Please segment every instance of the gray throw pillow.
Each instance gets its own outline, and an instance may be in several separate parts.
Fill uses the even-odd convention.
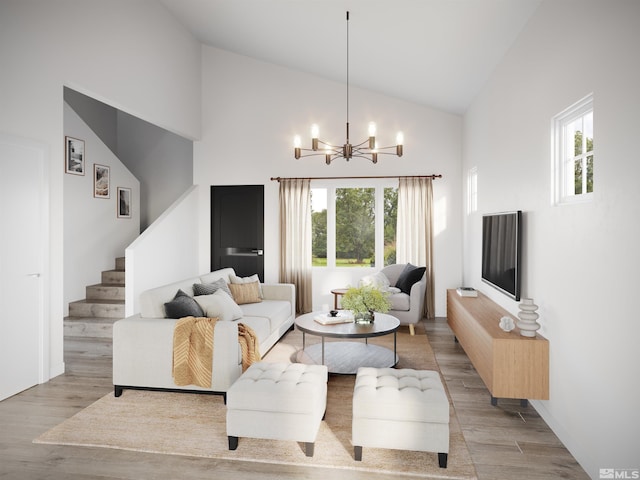
[[[176,319],[190,316],[199,317],[204,317],[205,315],[203,310],[199,304],[191,297],[182,290],[178,290],[173,300],[164,304],[166,317]]]
[[[232,298],[232,294],[225,280],[223,279],[219,279],[214,282],[210,283],[197,283],[193,284],[194,296],[205,295],[210,295],[214,293],[220,289],[224,291]]]

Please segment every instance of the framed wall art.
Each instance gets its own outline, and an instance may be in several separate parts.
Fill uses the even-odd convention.
[[[94,164],[94,198],[101,198],[110,199],[110,168],[111,167],[97,164]]]
[[[85,175],[85,143],[83,140],[68,136],[65,136],[65,173],[77,175]]]
[[[117,218],[131,218],[131,188],[121,187],[117,187]]]

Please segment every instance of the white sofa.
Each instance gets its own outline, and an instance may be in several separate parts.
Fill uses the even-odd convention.
[[[211,389],[193,385],[175,386],[172,375],[173,349],[173,333],[177,318],[165,318],[165,303],[172,301],[179,289],[190,296],[194,295],[193,285],[197,283],[210,284],[222,278],[229,284],[235,273],[232,268],[224,268],[199,277],[195,277],[145,291],[140,295],[141,313],[114,322],[113,331],[113,375],[114,393],[117,398],[124,389],[179,391],[222,394],[226,397],[226,392],[242,373],[242,355],[238,340],[238,323],[242,322],[252,328],[258,337],[260,354],[264,355],[293,325],[295,317],[295,287],[291,284],[261,284],[262,302],[239,305],[243,318],[231,321],[219,321],[215,323]]]

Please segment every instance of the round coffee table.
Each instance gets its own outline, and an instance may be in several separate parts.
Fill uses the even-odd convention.
[[[355,374],[359,368],[364,366],[378,368],[392,367],[396,365],[399,359],[397,352],[397,331],[400,324],[399,320],[391,315],[380,313],[375,313],[375,320],[372,324],[345,323],[326,325],[321,324],[314,320],[316,316],[327,312],[313,312],[296,317],[295,325],[303,334],[303,345],[301,350],[297,353],[296,360],[301,363],[326,365],[330,373],[349,374]],[[369,338],[387,335],[394,333],[394,346],[393,351],[385,347],[368,343]],[[306,334],[321,336],[321,343],[306,347]],[[364,342],[338,341],[325,343],[325,338],[348,339],[364,339]]]

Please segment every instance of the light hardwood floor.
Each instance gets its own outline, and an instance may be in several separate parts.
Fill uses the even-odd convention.
[[[149,454],[97,448],[57,446],[33,444],[32,440],[112,390],[111,379],[111,342],[107,339],[68,337],[65,341],[65,360],[67,372],[47,383],[32,388],[0,403],[0,479],[30,480],[65,479],[136,479],[209,479],[217,477],[227,480],[314,479],[376,480],[390,477],[343,470],[314,469],[248,462],[219,461],[197,458]],[[434,350],[451,395],[480,480],[533,479],[588,479],[587,475],[531,406],[522,409],[518,401],[501,400],[496,408],[491,406],[488,392],[459,345],[454,343],[452,333],[443,318],[423,323]],[[400,479],[413,477],[395,476]]]

